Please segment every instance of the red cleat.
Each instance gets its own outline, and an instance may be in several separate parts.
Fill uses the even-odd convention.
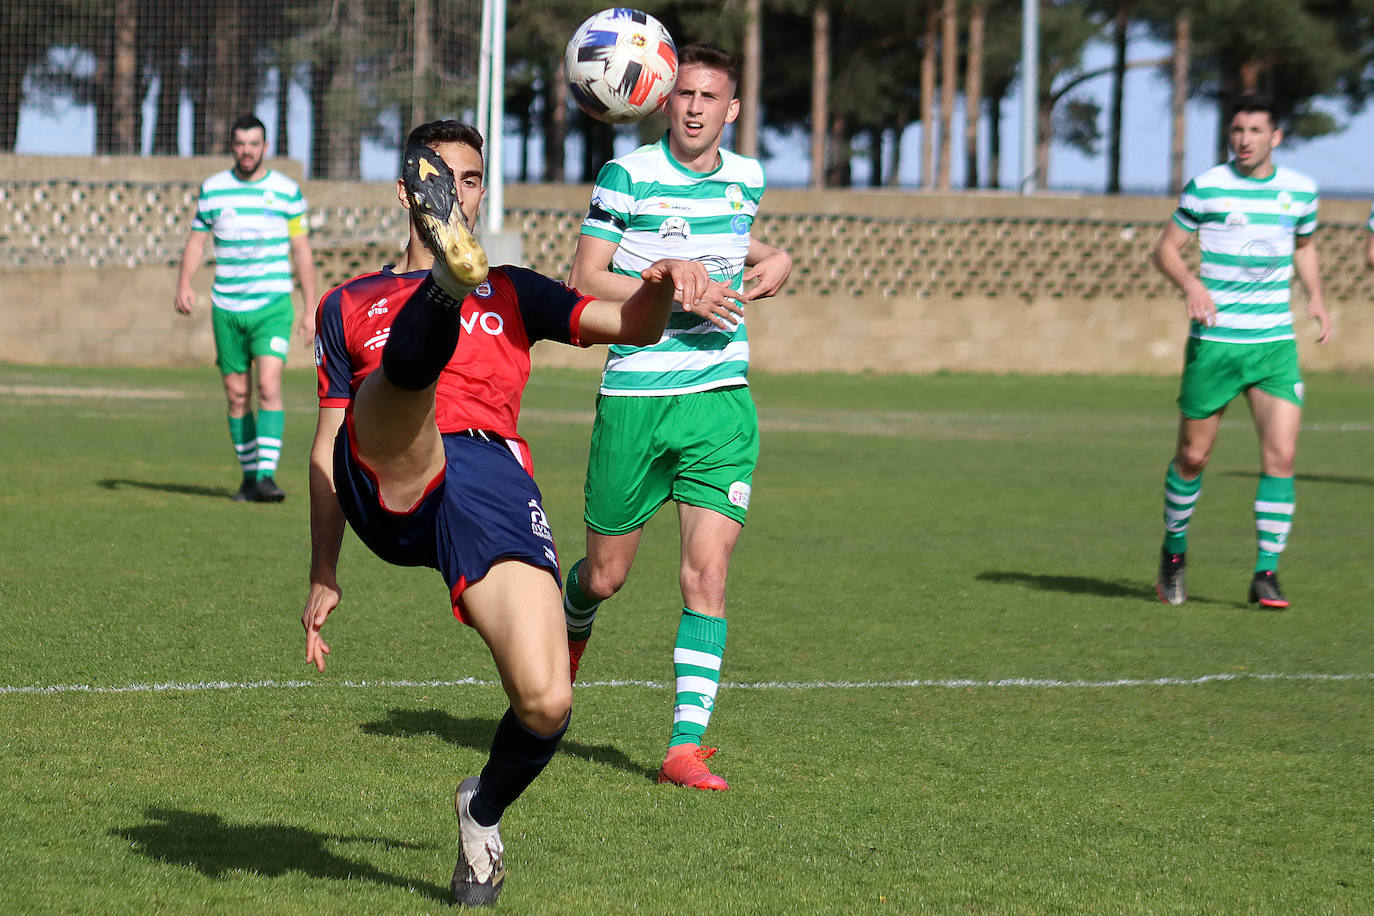
[[[705,790],[728,790],[728,785],[723,778],[711,772],[703,761],[715,754],[717,749],[688,744],[670,747],[657,778],[658,783],[671,783],[687,787]]]
[[[586,648],[588,640],[584,639],[581,640],[568,640],[570,676],[570,681],[575,682],[579,668],[582,655]]]

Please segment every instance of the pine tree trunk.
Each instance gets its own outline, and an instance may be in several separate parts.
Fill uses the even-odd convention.
[[[1108,151],[1108,171],[1106,188],[1107,194],[1119,194],[1121,190],[1121,143],[1123,127],[1124,82],[1126,73],[1127,41],[1127,31],[1131,6],[1130,0],[1119,0],[1115,17],[1113,39],[1113,62]]]
[[[919,95],[921,130],[920,157],[921,186],[927,189],[934,187],[935,165],[933,160],[934,106],[934,85],[936,68],[935,51],[938,35],[938,15],[934,0],[928,0],[927,13],[921,60]]]
[[[735,149],[744,156],[757,157],[758,153],[762,59],[762,0],[745,0],[746,22],[742,60],[741,82],[739,90],[741,105],[739,117],[736,122]]]
[[[1170,156],[1170,194],[1179,195],[1184,187],[1184,153],[1186,142],[1186,104],[1188,96],[1188,76],[1191,60],[1191,13],[1185,8],[1175,17],[1175,32],[1172,71],[1171,117],[1172,129]]]
[[[817,5],[812,18],[812,69],[810,135],[810,187],[815,188],[824,187],[828,170],[826,150],[826,131],[829,120],[828,105],[829,75],[830,12],[827,4],[823,2]]]
[[[980,137],[980,118],[982,106],[982,87],[984,40],[986,9],[982,2],[975,2],[969,7],[968,44],[965,83],[965,187],[976,189],[979,185],[978,152]]]
[[[944,0],[941,15],[942,38],[941,43],[941,84],[939,152],[937,171],[937,187],[946,191],[951,188],[952,121],[957,87],[958,27],[955,0]]]

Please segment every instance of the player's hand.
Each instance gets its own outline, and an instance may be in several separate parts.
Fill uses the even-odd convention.
[[[773,296],[779,291],[789,278],[792,267],[792,260],[786,252],[780,250],[750,267],[743,277],[745,288],[743,297],[746,302]]]
[[[314,317],[308,310],[303,316],[300,323],[300,335],[302,342],[308,345],[312,344],[314,340],[316,332]]]
[[[320,635],[320,631],[331,613],[339,604],[341,597],[341,591],[336,583],[312,582],[309,595],[302,616],[302,621],[306,636],[306,661],[315,665],[321,673],[325,670],[325,658],[331,651]]]
[[[1217,313],[1215,305],[1204,284],[1199,280],[1195,280],[1185,288],[1185,294],[1188,312],[1190,319],[1197,321],[1205,326],[1210,327],[1215,325]]]
[[[1322,295],[1318,294],[1309,298],[1307,306],[1307,313],[1309,318],[1319,323],[1319,330],[1316,340],[1319,345],[1324,345],[1328,340],[1332,331],[1331,321],[1328,313],[1324,306],[1324,301]]]
[[[174,304],[175,310],[181,314],[190,316],[193,312],[196,304],[196,297],[193,290],[188,287],[177,291],[174,300]]]

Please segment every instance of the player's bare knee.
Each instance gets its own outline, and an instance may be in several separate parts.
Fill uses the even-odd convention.
[[[1202,473],[1210,457],[1210,448],[1198,448],[1185,445],[1179,448],[1174,458],[1174,467],[1176,472],[1185,479],[1193,479]]]
[[[522,695],[512,700],[512,706],[517,716],[526,728],[540,735],[549,735],[559,730],[567,720],[571,710],[572,700],[572,690],[569,682],[564,680],[560,683],[550,683],[547,689],[531,694]]]
[[[683,567],[680,573],[680,587],[684,596],[694,603],[706,606],[723,606],[725,598],[728,566],[713,564],[701,567]]]
[[[629,569],[607,565],[595,566],[589,561],[585,561],[579,571],[579,581],[585,593],[602,600],[611,597],[623,587],[628,577]]]

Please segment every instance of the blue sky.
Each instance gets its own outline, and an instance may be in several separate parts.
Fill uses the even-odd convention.
[[[1128,70],[1125,91],[1127,119],[1123,134],[1122,185],[1128,193],[1162,194],[1167,190],[1169,145],[1169,85],[1156,67]],[[1284,144],[1276,153],[1276,160],[1313,177],[1327,196],[1374,197],[1374,107],[1352,117],[1335,101],[1326,106],[1347,128],[1339,134],[1311,142]],[[94,145],[94,117],[90,106],[57,105],[48,113],[28,106],[21,111],[17,149],[18,153],[90,155]],[[1106,185],[1105,142],[1099,155],[1087,156],[1059,145],[1052,148],[1049,189],[1100,192]],[[778,136],[765,133],[765,141],[776,156],[767,163],[770,184],[776,187],[804,186],[808,179],[808,142],[804,136]],[[1214,106],[1196,103],[1188,108],[1188,140],[1185,152],[1185,172],[1189,177],[1215,164],[1214,148],[1218,114]],[[1019,99],[1012,96],[1003,107],[1001,186],[1015,187],[1019,170]],[[908,129],[898,177],[903,188],[919,186],[920,126]],[[365,180],[388,180],[394,175],[395,153],[382,147],[366,146],[362,166]],[[1073,94],[1092,97],[1103,107],[1101,128],[1105,134],[1110,77],[1103,76],[1085,83]],[[958,110],[954,122],[952,178],[955,188],[963,184],[962,110]],[[1133,40],[1128,57],[1133,60],[1166,57],[1170,48],[1158,42]],[[1089,47],[1083,66],[1089,70],[1108,65],[1111,53],[1105,42]],[[293,130],[290,156],[304,160],[308,152],[309,132]],[[517,138],[509,137],[504,152],[509,174],[520,162]],[[290,107],[305,122],[306,101],[299,89],[294,87]],[[855,183],[867,179],[867,162],[855,159]],[[617,141],[617,153],[631,149],[636,140],[627,135]],[[271,127],[272,113],[270,100],[258,114]],[[578,162],[577,150],[570,145],[568,163]]]

